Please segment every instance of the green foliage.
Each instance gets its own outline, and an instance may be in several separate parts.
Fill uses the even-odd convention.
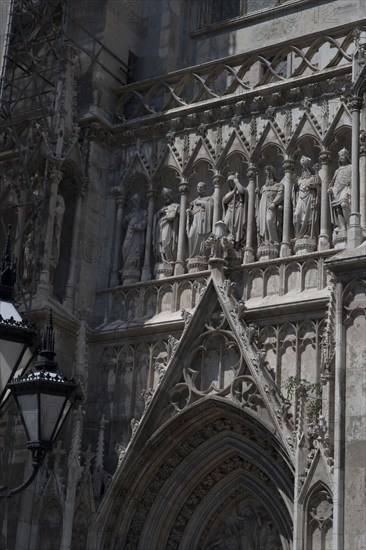
[[[286,380],[284,384],[284,387],[287,392],[287,399],[291,401],[297,388],[298,388],[300,384],[300,380],[299,378],[294,376],[289,376]]]
[[[308,393],[308,399],[309,401],[306,409],[308,421],[309,423],[313,423],[317,422],[320,413],[322,408],[322,385],[318,383],[311,384],[305,380],[301,380],[295,376],[289,376],[284,383],[284,387],[287,392],[287,399],[292,400],[296,392],[300,386],[305,386]]]

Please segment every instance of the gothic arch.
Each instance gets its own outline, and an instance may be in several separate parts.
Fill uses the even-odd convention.
[[[292,467],[290,459],[278,440],[261,422],[238,407],[222,399],[216,397],[206,399],[189,407],[182,413],[176,416],[126,457],[112,490],[103,503],[99,517],[99,523],[104,532],[104,540],[101,548],[110,549],[124,547],[148,550],[155,548],[188,548],[193,537],[198,535],[203,545],[209,534],[205,529],[209,522],[217,520],[220,506],[227,508],[227,500],[251,498],[255,500],[257,508],[264,505],[281,540],[280,548],[288,550],[291,537],[292,511]],[[128,483],[134,477],[134,495],[130,493]],[[149,462],[141,459],[149,455]]]
[[[265,174],[264,170],[265,166],[270,165],[274,167],[275,173],[276,181],[280,182],[283,177],[283,164],[284,156],[283,151],[279,145],[280,144],[269,142],[271,143],[264,143],[261,149],[257,150],[255,155],[253,155],[253,162],[255,162],[258,172],[259,186],[261,187],[265,180]]]
[[[56,498],[51,498],[44,502],[40,510],[38,527],[37,548],[41,548],[45,550],[54,550],[60,547],[61,540],[63,516],[61,507]]]
[[[171,188],[176,199],[178,199],[179,195],[179,188],[178,190],[180,175],[176,167],[169,165],[161,165],[156,171],[153,176],[152,181],[153,186],[160,195],[160,193],[162,188],[165,187]]]
[[[228,155],[226,165],[222,167],[225,171],[225,167],[226,168],[231,171],[237,172],[239,176],[239,179],[244,186],[243,180],[246,179],[246,175],[247,169],[249,165],[249,160],[243,151],[232,150]]]
[[[332,494],[328,486],[323,481],[317,481],[310,490],[305,501],[304,511],[305,535],[305,542],[304,546],[305,550],[330,550],[333,548],[332,539],[333,513],[333,503]]]

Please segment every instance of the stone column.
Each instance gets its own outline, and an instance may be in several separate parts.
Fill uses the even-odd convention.
[[[250,166],[247,172],[248,178],[248,203],[247,216],[246,239],[246,243],[245,247],[243,263],[248,263],[253,262],[255,258],[254,249],[255,221],[255,195],[256,183],[257,171],[254,166]]]
[[[15,230],[15,234],[14,255],[19,263],[21,257],[24,244],[23,237],[25,222],[25,208],[21,206],[16,208],[17,216],[17,224]],[[20,203],[26,203],[27,201],[24,191],[21,191],[20,195],[18,199]]]
[[[186,218],[187,202],[188,194],[190,189],[190,185],[187,181],[182,179],[179,186],[180,196],[181,194],[180,207],[179,230],[178,240],[177,259],[175,267],[175,275],[180,275],[185,273],[186,247]]]
[[[82,434],[82,430],[84,422],[83,418],[84,413],[80,405],[79,408],[74,413],[75,418],[73,430],[71,447],[68,458],[67,480],[63,514],[62,537],[61,536],[60,550],[70,550],[72,542],[73,525],[75,512],[77,493],[77,489],[78,483],[82,474],[83,468],[80,463],[80,455]]]
[[[119,274],[121,247],[123,219],[124,209],[126,205],[126,196],[119,187],[117,187],[112,189],[112,191],[116,197],[117,208],[115,230],[116,233],[113,258],[112,270],[110,282],[110,286],[115,286],[119,284]]]
[[[70,266],[67,285],[66,286],[64,302],[64,306],[72,311],[73,311],[75,304],[74,305],[75,297],[75,290],[77,285],[77,281],[79,256],[80,239],[79,238],[80,233],[81,215],[82,201],[86,191],[85,181],[84,184],[76,196],[75,201],[76,204],[75,209],[72,238],[72,241],[70,257]]]
[[[55,213],[56,204],[58,189],[58,187],[62,179],[62,172],[57,167],[53,167],[50,174],[50,183],[51,181],[49,196],[47,218],[46,226],[45,247],[43,252],[42,265],[38,287],[38,296],[42,299],[47,299],[51,293],[52,287],[50,279],[50,261],[52,253],[53,236]]]
[[[330,249],[330,200],[328,190],[331,181],[330,174],[330,165],[331,155],[329,151],[323,150],[320,154],[319,158],[321,166],[320,176],[321,178],[321,199],[320,222],[320,231],[318,243],[318,250],[320,251]]]
[[[345,376],[346,354],[345,343],[345,328],[343,320],[342,302],[343,288],[343,284],[338,282],[336,288],[335,336],[335,384],[334,407],[335,414],[334,421],[334,482],[333,539],[333,550],[343,550],[344,532],[344,480],[345,470],[344,457],[345,437],[344,430]]]
[[[213,179],[214,185],[214,192],[213,196],[214,200],[213,221],[213,229],[215,226],[216,222],[220,220],[221,218],[222,213],[221,196],[221,190],[222,178],[221,174],[218,172],[214,175]]]
[[[347,246],[350,248],[356,248],[362,243],[362,237],[360,209],[360,170],[359,159],[360,145],[359,141],[360,131],[360,113],[362,106],[362,99],[356,96],[350,101],[350,108],[352,115],[352,173],[351,196],[351,211],[348,230],[347,233]]]
[[[146,282],[152,278],[151,267],[151,258],[152,236],[152,228],[154,215],[155,201],[157,195],[157,191],[151,188],[147,192],[149,202],[148,207],[148,216],[146,234],[145,248],[144,263],[142,271],[142,275],[141,280]]]
[[[360,153],[360,204],[361,226],[364,235],[366,235],[366,133],[364,130],[361,134]]]
[[[280,252],[280,257],[286,257],[290,256],[292,252],[291,247],[291,234],[292,212],[292,189],[294,177],[295,168],[295,164],[293,160],[289,158],[284,160],[283,168],[284,166],[285,175],[283,180],[284,186],[284,204],[283,227],[283,237]]]

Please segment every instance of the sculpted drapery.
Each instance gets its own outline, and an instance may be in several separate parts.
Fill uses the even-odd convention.
[[[318,195],[318,191],[320,187],[320,177],[315,173],[311,167],[311,158],[302,155],[300,162],[302,167],[302,173],[298,178],[295,186],[294,203],[294,216],[295,236],[297,239],[305,237],[316,238],[316,226],[318,218],[318,210],[319,204]]]
[[[238,175],[230,173],[228,177],[228,183],[230,190],[222,199],[223,211],[223,220],[227,227],[230,234],[233,236],[235,248],[242,246],[245,238],[246,208],[246,190],[240,183],[238,179]]]
[[[126,234],[122,249],[123,269],[140,269],[142,266],[144,254],[145,238],[145,233],[147,222],[147,211],[140,208],[140,196],[136,193],[131,197],[132,209],[131,213],[126,216],[123,223],[127,226]]]
[[[275,171],[273,167],[268,164],[264,169],[266,177],[266,180],[260,191],[260,199],[257,214],[257,224],[259,239],[260,243],[273,242],[278,243],[281,239],[280,231],[281,227],[282,210],[282,206],[284,194],[284,187],[282,183],[276,182],[275,175]]]
[[[57,194],[55,211],[53,232],[52,251],[51,260],[55,267],[58,262],[60,254],[61,236],[63,221],[65,210],[65,202],[63,197],[61,194]]]
[[[187,229],[189,256],[191,258],[198,256],[204,256],[205,254],[203,247],[204,246],[204,242],[212,231],[213,203],[213,198],[210,196],[206,196],[207,186],[204,182],[199,182],[197,186],[197,191],[199,196],[190,203],[190,206],[187,210]]]
[[[352,166],[350,162],[350,155],[347,149],[344,148],[338,152],[339,167],[336,171],[330,185],[328,191],[331,201],[331,205],[332,221],[335,227],[341,230],[347,229],[349,221],[350,211],[351,182],[352,176]]]
[[[153,224],[153,248],[155,257],[157,262],[165,262],[170,263],[175,261],[177,252],[178,232],[180,207],[178,203],[173,203],[172,191],[168,188],[162,188],[162,194],[164,201],[164,206],[155,214]]]

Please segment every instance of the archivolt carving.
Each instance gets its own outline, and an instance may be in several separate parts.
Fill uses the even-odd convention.
[[[226,460],[208,474],[189,496],[184,504],[175,520],[175,523],[168,540],[167,547],[170,550],[177,549],[187,524],[201,501],[212,491],[217,484],[227,476],[236,470],[241,470],[246,472],[257,480],[265,485],[269,494],[276,495],[276,486],[264,472],[251,462],[239,456],[235,456]],[[245,548],[249,548],[252,550],[261,550],[262,546],[259,546],[259,537],[261,534],[263,539],[268,538],[270,534],[266,528],[261,531],[259,521],[259,517],[266,518],[267,523],[271,523],[271,533],[278,536],[277,530],[272,531],[273,525],[265,509],[262,507],[255,509],[253,505],[248,507],[249,503],[247,500],[246,504],[242,503],[239,510],[244,516],[241,520],[241,528],[233,531],[237,537],[236,542],[239,543],[240,539]],[[223,542],[227,544],[222,537],[226,527],[230,531],[229,525],[233,526],[236,523],[233,517],[231,522],[228,518],[228,525],[219,526],[219,532],[212,536],[208,548],[212,549],[228,547],[218,545],[219,539]],[[251,516],[250,520],[251,530],[244,520],[248,519],[249,511]],[[242,545],[227,548],[243,548]],[[271,550],[276,550],[281,547],[271,547]],[[246,535],[243,530],[248,531]]]
[[[144,492],[140,498],[138,506],[130,524],[127,539],[127,547],[131,550],[137,548],[144,525],[149,512],[157,496],[164,484],[177,468],[179,464],[204,443],[211,438],[231,431],[239,435],[252,444],[259,445],[264,453],[269,453],[272,459],[290,481],[292,474],[287,465],[276,449],[271,441],[264,437],[254,429],[247,427],[244,423],[235,421],[229,418],[220,418],[203,427],[184,439],[177,447],[166,456],[163,463],[145,486]],[[175,540],[180,540],[181,533],[194,510],[202,499],[213,486],[231,472],[240,469],[244,470],[249,474],[263,483],[269,491],[278,494],[276,485],[261,468],[241,456],[233,456],[218,466],[198,485],[184,505],[176,520],[171,535],[172,545]],[[109,548],[107,540],[104,546],[105,550]]]
[[[252,550],[282,550],[282,546],[277,528],[268,512],[260,502],[252,496],[248,497],[233,505],[226,512],[225,516],[211,532],[207,545],[204,547],[210,550],[217,550],[222,548],[226,548],[232,550],[238,550],[244,548],[249,548]]]

